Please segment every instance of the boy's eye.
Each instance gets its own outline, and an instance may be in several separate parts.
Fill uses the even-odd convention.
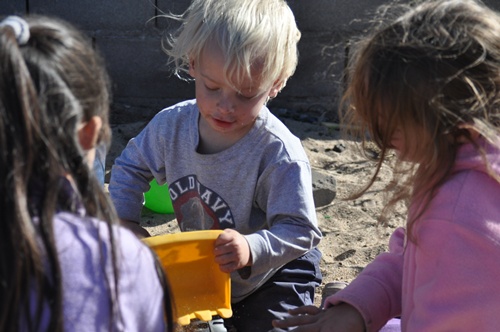
[[[239,93],[237,94],[239,98],[247,100],[250,100],[254,98],[256,96],[251,95],[253,96],[249,96]]]
[[[213,87],[205,85],[205,88],[210,91],[215,91],[219,89],[217,87]]]
[[[255,98],[258,97],[259,93],[255,94],[255,90],[250,90],[250,89],[246,91],[241,91],[237,93],[237,96],[241,99],[250,100]]]

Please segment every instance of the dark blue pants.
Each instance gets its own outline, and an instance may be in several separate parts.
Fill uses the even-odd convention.
[[[314,304],[315,288],[322,282],[322,276],[320,270],[320,264],[321,254],[318,249],[313,249],[302,256],[288,263],[275,273],[275,275],[264,284],[256,291],[242,301],[232,304],[233,316],[224,323],[229,331],[234,330],[235,327],[238,332],[254,332],[282,331],[284,330],[272,328],[272,320],[277,319],[281,319],[288,316],[288,310],[294,308],[305,305],[310,305]]]

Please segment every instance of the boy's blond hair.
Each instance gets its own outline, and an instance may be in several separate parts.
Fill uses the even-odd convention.
[[[259,89],[264,90],[276,83],[283,89],[288,78],[294,73],[298,60],[297,44],[301,35],[297,27],[293,13],[284,0],[194,0],[185,13],[181,16],[165,15],[182,21],[181,27],[173,34],[169,35],[163,44],[163,49],[170,57],[170,63],[175,63],[175,74],[181,77],[188,72],[190,60],[197,62],[203,49],[210,43],[217,43],[226,58],[224,72],[227,82],[237,89],[245,78],[253,78],[252,70],[258,69],[260,84]]]

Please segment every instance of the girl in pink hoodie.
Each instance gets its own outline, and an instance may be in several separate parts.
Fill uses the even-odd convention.
[[[299,326],[295,331],[378,331],[393,317],[401,317],[401,331],[498,331],[500,322],[500,15],[479,2],[472,0],[431,0],[412,7],[392,22],[377,27],[357,45],[352,54],[345,97],[346,120],[360,129],[362,145],[367,136],[380,147],[380,157],[373,176],[358,197],[368,190],[375,181],[380,167],[394,150],[398,158],[394,163],[394,180],[387,189],[389,201],[381,216],[381,221],[388,217],[395,204],[402,201],[408,203],[407,227],[397,229],[390,239],[389,252],[380,255],[346,288],[326,299],[325,308],[302,307],[292,311],[293,317],[273,323],[280,328]]]

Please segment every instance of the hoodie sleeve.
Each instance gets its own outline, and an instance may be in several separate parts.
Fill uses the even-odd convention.
[[[164,148],[166,143],[161,133],[162,129],[160,117],[160,112],[138,135],[130,140],[120,156],[116,158],[115,162],[112,168],[109,190],[110,196],[121,219],[130,220],[139,223],[141,219],[141,213],[144,201],[143,194],[149,190],[149,183],[154,177],[158,179],[165,178]]]
[[[325,303],[325,307],[329,307],[344,302],[354,306],[361,314],[365,321],[367,331],[378,331],[390,319],[401,314],[401,297],[404,243],[405,239],[405,230],[399,227],[392,235],[389,242],[389,252],[381,254],[363,270],[361,274],[357,277],[344,289],[326,299]]]

